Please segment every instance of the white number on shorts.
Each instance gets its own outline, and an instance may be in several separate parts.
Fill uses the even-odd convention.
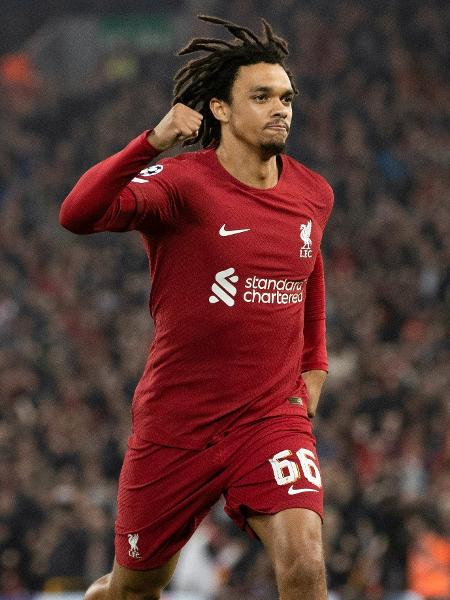
[[[284,450],[274,455],[272,459],[269,459],[270,463],[272,466],[275,478],[278,485],[283,485],[292,483],[300,478],[300,474],[298,466],[295,462],[286,458],[287,456],[291,456],[292,452],[289,450]]]
[[[318,487],[321,487],[321,477],[320,472],[317,466],[314,461],[315,457],[314,453],[310,450],[304,448],[300,448],[296,453],[300,461],[301,467],[304,474],[307,480]]]
[[[269,461],[272,467],[277,484],[280,485],[292,484],[300,478],[300,471],[297,463],[287,457],[292,456],[293,453],[289,450],[284,450],[274,455]],[[318,487],[322,487],[320,471],[314,461],[315,457],[313,452],[305,448],[301,448],[296,453],[299,460],[302,472],[307,480]]]

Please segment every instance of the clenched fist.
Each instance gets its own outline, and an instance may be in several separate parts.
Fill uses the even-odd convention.
[[[200,127],[203,117],[200,113],[183,104],[179,103],[173,106],[160,122],[152,131],[147,138],[154,148],[161,151],[167,150],[178,143],[190,138],[196,136]]]

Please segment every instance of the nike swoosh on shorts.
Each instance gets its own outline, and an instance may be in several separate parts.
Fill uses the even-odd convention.
[[[243,232],[250,231],[250,229],[248,228],[244,229],[230,230],[226,230],[225,227],[225,223],[221,228],[219,232],[219,235],[224,237],[225,236],[229,236],[238,234]]]
[[[292,485],[291,485],[288,491],[288,494],[291,495],[307,492],[319,492],[319,490],[310,488],[308,488],[294,489]]]

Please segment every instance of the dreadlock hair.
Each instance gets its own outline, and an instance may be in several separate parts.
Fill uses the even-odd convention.
[[[204,50],[209,55],[190,60],[175,74],[174,81],[173,104],[182,103],[199,112],[204,116],[197,136],[186,140],[183,145],[190,145],[199,142],[205,147],[215,147],[219,144],[221,135],[220,122],[214,118],[209,107],[210,100],[215,97],[228,103],[231,99],[231,90],[240,67],[260,63],[280,64],[285,70],[290,80],[294,92],[298,93],[294,83],[292,74],[283,63],[288,54],[288,46],[285,40],[275,35],[269,23],[262,17],[263,37],[258,37],[248,28],[212,16],[198,15],[200,20],[223,26],[237,39],[232,41],[210,38],[195,38],[179,51],[177,55],[184,55]]]

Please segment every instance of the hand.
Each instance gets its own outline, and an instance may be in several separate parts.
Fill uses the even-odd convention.
[[[179,102],[173,106],[156,127],[152,130],[147,139],[152,146],[156,149],[162,151],[166,150],[185,140],[196,136],[204,117],[198,112]]]
[[[308,416],[312,419],[316,413],[321,391],[322,387],[327,375],[326,371],[320,370],[312,370],[301,373],[306,386],[308,394]]]

